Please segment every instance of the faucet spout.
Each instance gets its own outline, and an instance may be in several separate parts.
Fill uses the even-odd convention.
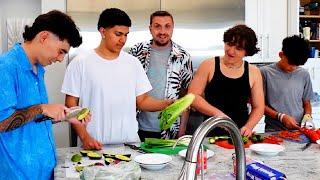
[[[197,155],[203,140],[210,131],[216,127],[221,127],[226,129],[230,134],[235,147],[236,160],[236,164],[237,168],[236,169],[237,173],[236,178],[238,180],[244,180],[246,172],[245,171],[246,164],[245,163],[245,152],[243,144],[241,137],[240,132],[237,126],[231,119],[224,117],[211,117],[201,124],[195,132],[189,144],[184,164],[180,173],[179,180],[194,180],[196,177],[195,170],[196,172]]]

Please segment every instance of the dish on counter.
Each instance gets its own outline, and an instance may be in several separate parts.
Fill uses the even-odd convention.
[[[138,163],[141,166],[146,169],[153,170],[159,170],[163,168],[172,161],[172,157],[164,154],[154,153],[148,153],[150,154],[145,154],[139,155],[134,158],[134,161]]]
[[[276,144],[258,143],[260,144],[253,144],[249,146],[250,150],[251,150],[258,154],[263,155],[270,156],[274,156],[281,152],[285,150],[284,146],[283,146]]]
[[[179,151],[178,155],[179,153],[179,157],[180,156],[183,158],[187,157],[186,156],[187,149],[186,149]],[[214,156],[214,152],[208,149],[207,150],[207,158],[210,158]]]

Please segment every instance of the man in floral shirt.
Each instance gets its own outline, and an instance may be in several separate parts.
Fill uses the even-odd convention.
[[[139,43],[130,49],[129,53],[138,58],[142,64],[145,70],[153,88],[149,93],[152,96],[161,99],[177,99],[185,95],[188,87],[193,75],[192,63],[190,59],[190,55],[180,46],[171,40],[174,24],[172,15],[166,11],[157,11],[150,15],[150,24],[149,28],[153,38],[151,41]],[[146,137],[163,138],[175,138],[184,135],[188,118],[188,112],[184,112],[181,117],[174,123],[170,129],[161,132],[158,118],[159,112],[145,112],[141,111],[137,116],[139,124],[139,129],[138,133],[142,142]]]

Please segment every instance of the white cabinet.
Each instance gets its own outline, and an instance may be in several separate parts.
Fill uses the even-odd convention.
[[[319,128],[320,128],[320,101],[319,97],[320,91],[320,62],[319,58],[309,58],[305,65],[303,67],[308,70],[311,80],[313,88],[313,91],[317,93],[317,96],[313,98],[315,98],[313,103],[312,104],[312,116],[316,127]]]
[[[246,24],[250,27],[256,32],[258,40],[258,46],[260,47],[261,51],[253,57],[249,57],[248,60],[251,62],[273,62],[279,60],[278,54],[281,49],[282,45],[282,41],[288,34],[288,4],[287,0],[245,0],[245,20]]]

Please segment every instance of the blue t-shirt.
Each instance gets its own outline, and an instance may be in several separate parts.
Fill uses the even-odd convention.
[[[38,123],[31,121],[12,131],[0,133],[0,179],[52,179],[53,175],[53,170],[56,164],[55,149],[55,145],[52,130],[52,121],[45,121]],[[24,109],[34,105],[47,103],[48,99],[44,82],[44,68],[39,64],[37,64],[37,73],[33,72],[31,64],[26,54],[21,45],[17,44],[6,53],[0,56],[0,122],[12,115],[17,110]]]

